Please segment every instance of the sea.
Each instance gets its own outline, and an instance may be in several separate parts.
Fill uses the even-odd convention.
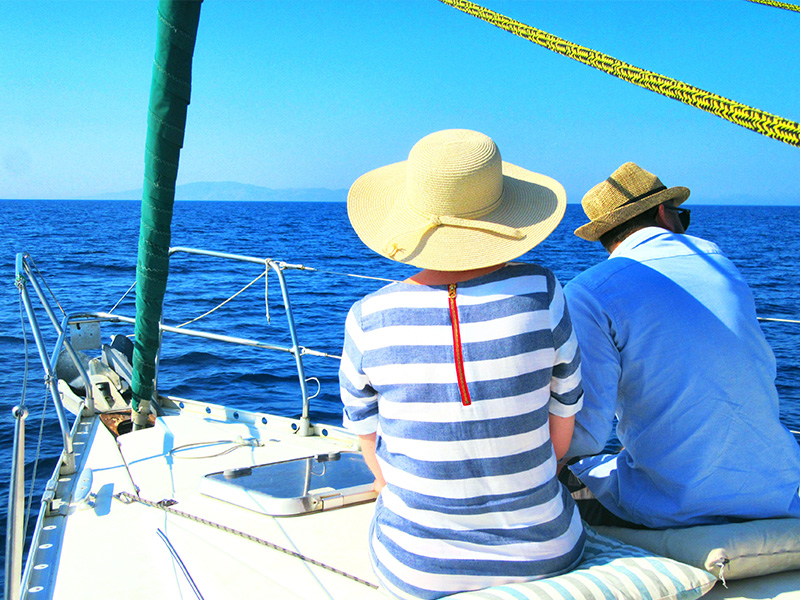
[[[5,534],[14,422],[12,408],[24,404],[29,412],[26,422],[27,478],[34,476],[30,521],[35,522],[40,492],[53,471],[61,449],[55,410],[45,388],[41,362],[15,286],[15,256],[27,252],[46,285],[45,292],[60,320],[63,312],[102,311],[134,316],[134,292],[126,293],[135,281],[139,225],[139,202],[126,201],[38,200],[0,200],[4,229],[0,244],[0,461],[0,530]],[[172,245],[278,260],[315,270],[286,269],[285,273],[300,346],[335,356],[341,352],[345,316],[353,301],[385,284],[381,279],[402,280],[416,270],[375,255],[361,243],[349,225],[344,202],[285,202],[177,201],[173,210]],[[291,345],[277,276],[260,265],[183,254],[173,256],[164,311],[164,323],[178,326],[223,305],[185,328],[250,339],[285,348]],[[161,393],[294,417],[302,412],[299,380],[293,356],[286,352],[263,350],[165,333],[160,359],[158,388]],[[716,242],[740,269],[753,291],[760,317],[800,320],[800,206],[697,206],[692,207],[690,233]],[[580,205],[570,204],[557,230],[520,260],[538,263],[552,269],[563,284],[608,256],[599,244],[579,240],[572,232],[586,220]],[[800,433],[800,323],[763,322],[763,330],[777,357],[781,420],[789,429]],[[304,369],[311,400],[311,419],[322,423],[341,424],[336,357],[305,356]],[[48,352],[52,352],[57,337],[43,310],[36,310]],[[103,326],[104,343],[113,335],[133,332],[118,326]]]

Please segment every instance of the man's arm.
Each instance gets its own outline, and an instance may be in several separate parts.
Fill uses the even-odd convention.
[[[571,282],[565,286],[565,295],[581,354],[581,369],[584,394],[582,410],[577,414],[571,444],[565,455],[565,459],[596,454],[602,451],[612,431],[621,368],[619,352],[612,338],[612,321],[595,297],[581,285]]]

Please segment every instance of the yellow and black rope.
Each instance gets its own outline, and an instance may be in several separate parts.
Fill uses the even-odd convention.
[[[504,30],[558,53],[639,86],[711,113],[756,132],[791,145],[800,147],[800,124],[795,122],[737,102],[668,77],[642,69],[586,47],[578,45],[495,12],[467,0],[439,0],[445,4],[490,23]]]
[[[800,12],[800,6],[784,2],[780,2],[775,0],[747,0],[747,1],[760,4],[788,10],[798,12]]]

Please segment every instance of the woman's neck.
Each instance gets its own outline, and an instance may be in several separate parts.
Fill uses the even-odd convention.
[[[487,274],[497,270],[505,266],[505,263],[476,269],[461,271],[439,271],[427,269],[421,271],[404,281],[408,283],[432,286],[437,285],[446,285],[452,283],[458,283],[470,280]]]

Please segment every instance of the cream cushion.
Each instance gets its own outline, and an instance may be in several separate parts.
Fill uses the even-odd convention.
[[[800,569],[800,519],[785,518],[759,520],[721,525],[698,526],[680,529],[656,530],[638,530],[615,527],[594,527],[602,534],[666,557],[707,570],[719,579],[741,579],[796,569]]]

